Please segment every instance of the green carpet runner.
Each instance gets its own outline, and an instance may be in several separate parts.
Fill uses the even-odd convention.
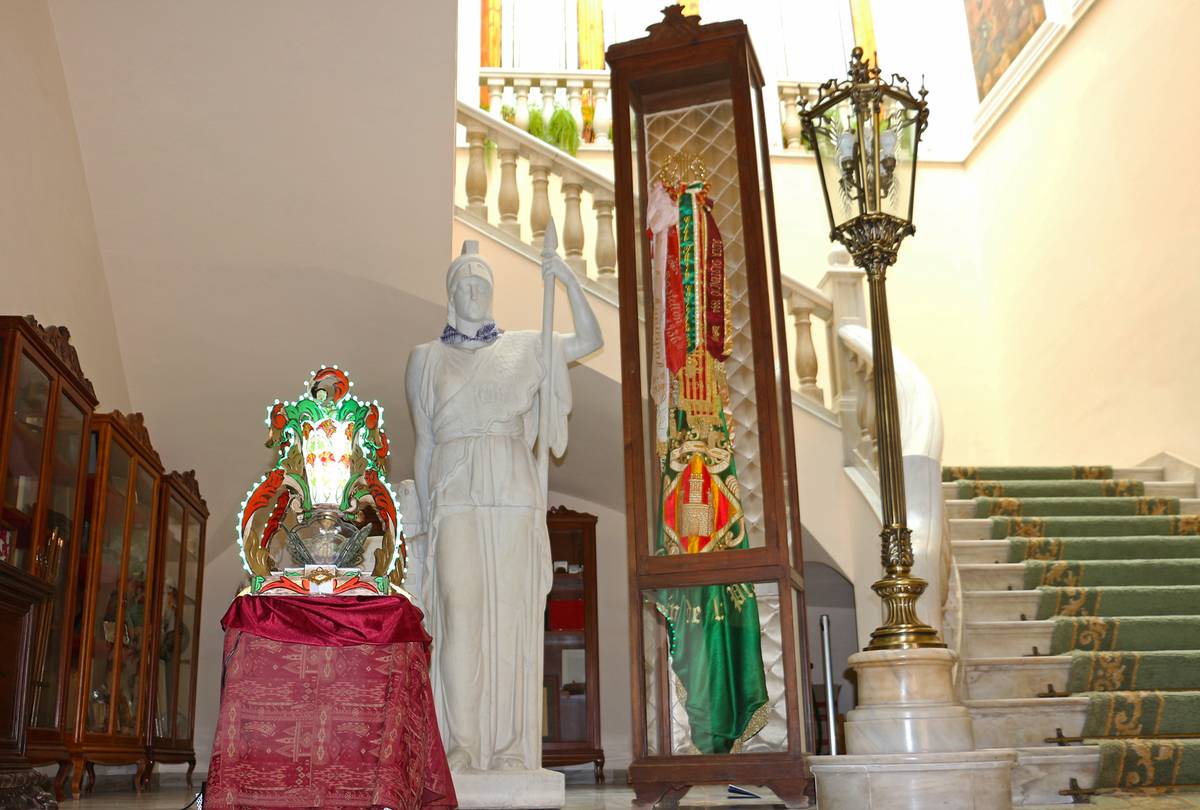
[[[1025,560],[1024,588],[1029,589],[1043,586],[1072,587],[1162,585],[1179,585],[1200,584],[1200,559],[1168,559],[1132,560],[1063,560],[1053,561]]]
[[[1117,516],[1023,517],[990,517],[992,539],[1004,539],[1010,537],[1075,537],[1100,536],[1189,535],[1200,535],[1200,515],[1170,515],[1166,516]]]
[[[1039,587],[1039,604],[1036,618],[1040,620],[1053,618],[1058,616],[1087,617],[1175,616],[1200,615],[1200,586],[1190,585],[1169,586],[1065,587]]]
[[[985,466],[983,467],[947,467],[943,469],[943,482],[950,482],[961,480],[995,481],[1063,480],[1112,480],[1113,470],[1112,466],[1069,466],[1053,467]]]
[[[981,496],[1022,498],[1037,497],[1137,497],[1145,495],[1144,482],[1132,480],[1040,480],[990,481],[960,480],[956,482],[958,499],[969,499]]]
[[[1113,480],[1111,466],[1065,466],[1061,467],[946,467],[942,481],[953,483],[958,499],[972,499],[975,519],[989,519],[991,539],[1008,541],[1007,562],[1024,564],[1024,588],[1038,593],[1037,620],[1054,620],[1050,654],[1072,657],[1066,690],[1089,699],[1083,735],[1100,748],[1101,761],[1098,788],[1151,793],[1200,787],[1200,516],[1182,514],[1180,498],[1148,497],[1141,481]]]
[[[975,518],[998,516],[1142,516],[1175,515],[1180,514],[1180,500],[1176,498],[1110,497],[978,497],[974,499]]]
[[[1145,536],[1141,537],[1079,537],[1057,538],[1009,538],[1008,562],[1013,563],[1028,560],[1118,560],[1128,558],[1146,560],[1200,558],[1200,536]]]

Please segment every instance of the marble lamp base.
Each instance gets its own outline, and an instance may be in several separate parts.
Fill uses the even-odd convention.
[[[533,770],[454,771],[452,775],[459,808],[468,809],[483,809],[534,808],[541,810],[562,808],[565,803],[565,778],[563,773],[545,769]]]
[[[953,652],[943,648],[863,651],[850,657],[848,663],[856,671],[858,679],[858,706],[847,713],[845,727],[846,749],[849,754],[897,754],[967,752],[975,750],[971,718],[967,708],[957,700],[951,673],[957,659]]]
[[[808,764],[816,780],[817,799],[820,810],[1012,810],[1011,788],[1012,772],[1018,755],[1012,749],[930,754],[853,755],[809,757]]]

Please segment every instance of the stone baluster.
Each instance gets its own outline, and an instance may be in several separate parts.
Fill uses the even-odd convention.
[[[503,95],[505,80],[499,77],[491,77],[487,79],[487,88],[489,103],[489,112],[498,119],[502,118]]]
[[[565,213],[562,232],[562,244],[566,263],[579,277],[587,277],[587,263],[583,256],[584,240],[584,232],[581,213],[580,199],[583,185],[575,178],[568,175],[563,177],[562,187],[565,201]]]
[[[795,365],[800,393],[818,403],[824,406],[824,394],[821,388],[815,384],[818,371],[818,360],[812,337],[811,317],[813,312],[812,303],[805,297],[798,294],[792,294],[789,301],[791,313],[795,320],[796,339],[795,354]]]
[[[596,213],[597,221],[597,229],[595,255],[598,281],[616,287],[616,263],[617,257],[613,226],[614,199],[609,198],[593,196],[593,207]]]
[[[513,83],[515,102],[513,124],[523,131],[528,131],[529,123],[529,111],[528,98],[531,86],[531,81],[527,79],[515,79]]]
[[[573,79],[566,82],[567,93],[569,104],[569,111],[575,121],[578,131],[582,137],[584,124],[582,100],[582,94],[584,86],[584,81]]]
[[[540,251],[542,247],[545,229],[550,216],[550,209],[548,197],[548,184],[551,167],[543,158],[531,155],[530,170],[532,185],[532,197],[530,211],[531,241],[534,247]]]
[[[509,144],[502,142],[499,148],[500,166],[500,183],[497,202],[500,215],[500,228],[518,238],[521,234],[521,228],[518,220],[519,208],[519,196],[516,169],[518,150]]]
[[[784,85],[780,87],[780,93],[782,97],[782,125],[785,144],[785,149],[800,149],[802,145],[802,125],[799,115],[797,102],[799,93],[798,87]]]
[[[555,96],[557,82],[551,79],[541,81],[540,86],[542,98],[541,114],[543,119],[544,129],[548,130],[551,118],[554,112]]]
[[[610,134],[612,118],[609,96],[609,85],[607,81],[595,80],[592,85],[594,110],[593,121],[594,143],[598,145],[606,146],[610,145]]]
[[[485,221],[487,220],[487,208],[486,204],[487,182],[486,161],[484,151],[484,144],[487,134],[484,130],[475,130],[469,129],[466,134],[469,147],[468,160],[465,183],[468,202],[467,212]]]

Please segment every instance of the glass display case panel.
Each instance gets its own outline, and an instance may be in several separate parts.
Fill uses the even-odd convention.
[[[79,498],[80,467],[85,446],[86,414],[65,392],[60,392],[56,409],[53,441],[51,481],[45,521],[46,547],[44,552],[47,563],[53,566],[54,593],[49,602],[49,629],[45,633],[45,642],[34,668],[32,695],[32,726],[39,728],[52,728],[58,725],[58,686],[61,678],[65,610],[68,598],[70,550],[76,538],[76,514]]]
[[[777,582],[749,582],[652,589],[642,591],[647,754],[680,756],[784,752],[788,750],[784,649]]]
[[[763,232],[767,301],[766,336],[772,348],[775,404],[775,440],[786,450],[780,457],[778,490],[783,507],[781,514],[782,520],[777,530],[782,533],[790,564],[798,569],[802,564],[798,516],[792,513],[797,509],[796,496],[794,437],[791,420],[792,386],[787,335],[789,328],[785,318],[786,298],[782,281],[782,269],[779,265],[778,236],[774,228],[775,216],[767,129],[770,121],[765,112],[761,93],[754,93],[751,105],[758,159],[759,192],[757,196]]]
[[[52,379],[27,353],[20,356],[9,422],[8,448],[4,487],[4,505],[30,518],[34,515],[39,494],[44,445],[46,438]],[[22,568],[30,567],[33,542],[32,519],[7,531],[0,539],[0,560]]]
[[[195,513],[189,510],[186,519],[183,589],[179,643],[179,680],[175,734],[177,739],[190,739],[192,735],[192,694],[196,629],[199,622],[198,592],[203,525]]]
[[[149,568],[155,506],[155,479],[146,468],[139,466],[136,477],[124,587],[122,624],[125,630],[122,635],[115,731],[122,735],[136,735],[140,727],[143,663],[148,598],[147,589],[150,579]]]
[[[183,563],[183,524],[184,506],[176,498],[170,498],[168,507],[165,540],[162,549],[164,555],[163,574],[159,599],[160,609],[159,640],[157,652],[155,717],[153,733],[157,738],[174,738],[175,700],[178,692],[180,657],[180,619],[181,579],[187,575],[186,570],[180,570]]]
[[[638,170],[648,186],[637,232],[652,234],[647,249],[650,259],[639,266],[639,280],[649,316],[640,341],[648,371],[642,392],[648,408],[648,443],[653,447],[647,477],[653,480],[649,502],[650,555],[749,550],[765,546],[754,354],[745,244],[731,89],[727,79],[706,84],[697,95],[682,99],[677,91],[643,94],[634,126],[645,147]]]
[[[117,664],[117,655],[123,639],[118,632],[118,617],[128,501],[131,495],[132,458],[124,448],[113,441],[110,449],[100,540],[98,567],[93,598],[94,612],[86,729],[91,732],[105,733],[109,730],[112,702],[113,679]]]
[[[808,646],[805,597],[804,592],[793,587],[789,591],[794,611],[792,625],[794,665],[798,687],[798,696],[801,701],[805,701],[812,694],[813,672],[809,664],[819,665],[821,658],[819,648],[813,656],[809,655]],[[808,752],[816,752],[815,747],[810,747],[816,742],[809,724],[814,718],[814,713],[802,709],[801,716],[806,719],[799,724],[799,736],[795,741],[800,750]]]

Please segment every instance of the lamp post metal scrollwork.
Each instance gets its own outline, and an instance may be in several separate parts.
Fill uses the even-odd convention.
[[[872,633],[868,650],[945,647],[936,630],[919,619],[915,605],[928,584],[911,573],[914,562],[910,530],[907,525],[899,419],[885,283],[887,269],[894,264],[901,241],[915,231],[912,219],[918,144],[927,124],[928,109],[923,86],[914,97],[906,79],[894,74],[889,82],[881,78],[880,70],[864,61],[862,48],[853,49],[847,80],[830,80],[821,86],[815,102],[801,102],[802,123],[810,143],[816,145],[818,169],[831,227],[830,239],[842,243],[868,278],[871,311],[875,398],[883,522],[881,559],[886,575],[871,586],[884,602],[884,623]]]

